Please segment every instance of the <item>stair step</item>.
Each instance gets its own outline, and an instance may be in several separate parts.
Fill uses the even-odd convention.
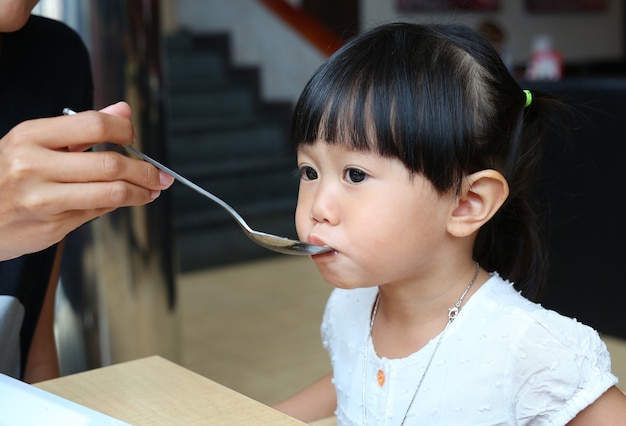
[[[166,55],[167,72],[170,86],[186,80],[196,81],[207,80],[211,82],[221,82],[225,81],[224,67],[225,68],[224,60],[218,53],[204,52],[193,52],[187,53],[171,52]]]
[[[191,51],[198,52],[219,52],[222,56],[230,61],[230,38],[228,33],[213,33],[207,34],[197,33],[193,33],[185,30],[181,30],[173,34],[169,34],[165,37],[164,44],[167,52],[187,52]]]
[[[295,156],[287,155],[282,156],[274,156],[263,158],[239,158],[228,161],[216,162],[205,162],[198,164],[183,163],[177,169],[181,174],[193,181],[197,181],[201,180],[206,181],[231,178],[235,176],[249,175],[253,174],[260,175],[267,173],[274,173],[278,171],[289,172],[291,176],[295,177],[296,167],[296,163]]]
[[[169,100],[169,110],[172,120],[188,117],[199,117],[212,115],[217,117],[235,114],[242,114],[249,115],[254,112],[257,102],[255,95],[251,92],[249,88],[240,86],[223,86],[209,92],[181,93],[171,93]]]
[[[277,199],[275,198],[270,201],[264,200],[253,202],[241,206],[236,210],[253,229],[263,227],[264,222],[271,218],[278,216],[285,216],[289,217],[288,223],[289,225],[288,235],[293,237],[295,232],[294,217],[296,202],[295,196],[291,198]],[[178,231],[182,231],[198,229],[217,228],[224,226],[238,225],[226,210],[208,200],[206,201],[212,204],[205,204],[206,209],[178,214],[175,221],[175,226]],[[270,230],[263,228],[263,232],[270,232]]]
[[[241,67],[234,69],[229,68],[223,64],[220,68],[215,63],[213,70],[219,70],[219,74],[215,74],[210,72],[206,72],[201,69],[194,69],[178,70],[170,72],[168,83],[168,89],[174,93],[189,93],[209,91],[224,85],[237,85],[249,87],[253,93],[259,85],[259,77],[257,69],[250,67]]]
[[[172,163],[179,167],[183,164],[196,166],[200,164],[212,164],[239,159],[254,158],[286,157],[292,152],[290,147],[286,146],[284,130],[276,126],[268,125],[262,127],[238,129],[231,131],[224,130],[201,132],[189,135],[171,135],[169,151]]]
[[[297,198],[298,181],[287,171],[279,171],[272,174],[266,174],[261,177],[254,175],[235,176],[227,179],[211,179],[207,180],[195,179],[196,184],[223,200],[238,211],[248,208],[250,204],[264,204],[271,205],[274,201],[278,203],[285,199],[292,200],[294,205]],[[185,214],[200,211],[209,211],[220,207],[191,189],[184,186],[176,186],[173,192],[174,208],[175,214]]]
[[[241,262],[273,256],[279,256],[279,254],[261,247],[250,240],[234,222],[230,225],[226,225],[218,228],[205,229],[207,228],[177,231],[177,248],[180,270],[184,272]],[[295,238],[295,227],[292,214],[275,216],[252,228],[265,232],[287,237]]]
[[[250,175],[239,175],[224,179],[195,179],[195,183],[202,188],[227,202],[236,208],[242,203],[257,200],[270,200],[274,198],[281,198],[286,195],[295,199],[297,194],[298,182],[289,171],[282,170],[272,174],[268,173],[262,176]],[[174,192],[174,197],[178,204],[176,208],[182,212],[195,207],[200,202],[203,206],[205,200],[202,195],[187,187],[179,185]]]
[[[277,111],[267,108],[262,111],[258,111],[247,113],[223,115],[218,116],[207,114],[205,115],[181,116],[171,120],[169,124],[169,133],[175,136],[195,133],[235,129],[252,128],[270,125],[278,125],[284,129],[286,135],[288,131],[290,114],[286,111]]]

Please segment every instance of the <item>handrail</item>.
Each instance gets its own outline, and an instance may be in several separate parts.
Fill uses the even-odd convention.
[[[308,13],[293,6],[285,0],[259,0],[259,1],[294,29],[320,51],[327,56],[331,55],[344,44],[344,40],[331,30],[329,29]]]

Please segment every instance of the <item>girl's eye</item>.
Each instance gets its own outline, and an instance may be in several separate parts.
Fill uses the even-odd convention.
[[[304,180],[313,180],[317,179],[318,176],[316,170],[309,166],[304,166],[300,168],[300,172],[301,176]]]
[[[368,176],[367,173],[361,170],[354,168],[349,168],[345,170],[345,178],[348,182],[355,183],[360,183],[366,180]]]

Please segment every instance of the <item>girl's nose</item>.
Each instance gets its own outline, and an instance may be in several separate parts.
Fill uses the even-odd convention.
[[[339,210],[338,197],[328,185],[319,184],[312,195],[310,210],[310,217],[313,222],[323,223],[324,222],[335,225],[339,222]]]

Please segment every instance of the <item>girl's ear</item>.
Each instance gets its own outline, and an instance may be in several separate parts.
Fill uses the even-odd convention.
[[[500,208],[506,199],[509,193],[509,189],[507,181],[498,171],[488,169],[479,171],[468,176],[465,181],[458,197],[450,218],[448,222],[447,229],[450,234],[457,237],[465,237],[470,235],[477,231],[487,222],[491,219]]]

